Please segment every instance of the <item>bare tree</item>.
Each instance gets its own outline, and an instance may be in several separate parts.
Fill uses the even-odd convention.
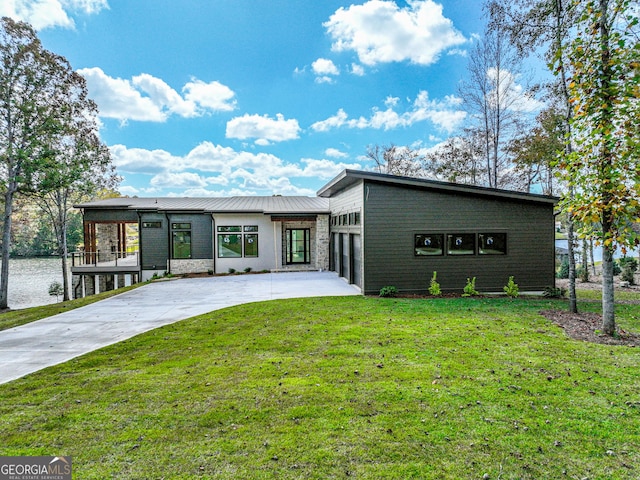
[[[519,125],[525,120],[523,113],[526,109],[527,94],[523,94],[517,84],[517,80],[521,74],[521,57],[512,46],[506,26],[506,20],[501,10],[496,8],[488,8],[492,19],[482,39],[477,42],[469,56],[468,69],[469,78],[459,87],[459,93],[470,116],[477,122],[475,127],[483,139],[483,153],[488,187],[506,187],[512,181],[510,174],[511,162],[507,155],[506,146]]]
[[[422,158],[419,151],[411,149],[407,147],[399,147],[392,144],[388,146],[382,145],[368,146],[366,155],[374,164],[378,172],[387,174],[411,177],[424,177],[424,172]]]

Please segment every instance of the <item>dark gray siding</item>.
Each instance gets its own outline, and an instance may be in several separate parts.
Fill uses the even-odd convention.
[[[213,258],[213,246],[212,219],[210,214],[169,214],[170,223],[191,223],[191,259],[209,259]]]
[[[94,210],[88,209],[84,211],[84,221],[89,222],[133,222],[137,223],[138,219],[137,211],[121,210]]]
[[[168,233],[168,223],[166,218],[163,214],[155,213],[144,213],[141,218],[141,222],[161,222],[161,228],[140,228],[140,250],[142,270],[165,270],[167,267],[167,261],[169,252]]]
[[[554,284],[554,221],[553,204],[467,195],[453,192],[440,192],[387,185],[367,181],[364,186],[364,236],[366,243],[364,250],[365,293],[377,293],[384,285],[394,285],[401,291],[426,292],[433,271],[438,271],[438,279],[444,291],[461,291],[468,277],[477,277],[476,288],[481,291],[501,291],[512,274],[522,291],[540,290]],[[421,233],[480,233],[507,232],[507,255],[414,256],[414,235]]]

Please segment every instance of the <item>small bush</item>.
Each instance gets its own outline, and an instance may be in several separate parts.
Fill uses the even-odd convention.
[[[252,270],[252,268],[250,267],[248,267],[244,269],[245,274],[246,273],[250,273]]]
[[[473,279],[467,278],[467,283],[464,288],[463,291],[464,292],[462,296],[467,297],[479,295],[479,293],[475,288],[476,277],[471,278]]]
[[[212,269],[208,269],[208,275],[212,275],[210,276],[214,275],[214,270]]]
[[[613,274],[616,275],[620,275],[622,271],[620,264],[619,265],[618,261],[614,260],[613,263]]]
[[[621,268],[621,280],[628,282],[631,286],[636,282],[634,277],[635,273],[638,268],[638,262],[635,258],[631,257],[622,257],[619,261]]]
[[[519,294],[519,290],[518,286],[519,285],[514,282],[514,277],[510,275],[507,285],[503,287],[503,289],[507,296],[511,298],[516,298]]]
[[[565,279],[569,278],[569,262],[568,260],[564,260],[560,266],[556,274],[556,277],[560,279]]]
[[[236,269],[232,268],[229,268],[228,271],[229,274],[233,274],[236,273]]]
[[[430,285],[428,290],[431,295],[433,296],[437,296],[441,295],[441,291],[440,284],[436,281],[437,273],[435,270],[432,277],[430,281]]]
[[[394,286],[386,286],[382,288],[381,288],[379,296],[382,297],[394,297],[397,293],[397,288]]]
[[[548,286],[546,287],[545,287],[543,292],[543,296],[549,298],[562,298],[566,297],[567,293],[567,289],[563,287],[554,287]]]

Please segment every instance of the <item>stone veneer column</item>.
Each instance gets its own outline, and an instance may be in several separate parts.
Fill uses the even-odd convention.
[[[329,227],[329,215],[318,215],[316,225],[316,268],[324,270],[328,270],[329,268],[330,234]]]

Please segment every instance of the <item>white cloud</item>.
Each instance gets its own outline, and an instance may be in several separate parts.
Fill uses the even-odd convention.
[[[429,120],[440,129],[449,132],[454,131],[466,117],[467,113],[459,108],[460,99],[453,96],[447,96],[443,101],[430,101],[426,91],[420,91],[415,101],[403,112],[396,111],[400,103],[397,97],[388,97],[385,101],[386,110],[374,108],[369,118],[363,117],[350,119],[345,111],[341,109],[333,116],[310,125],[314,131],[323,132],[342,127],[362,129],[367,128],[389,130],[404,127],[409,127],[418,122]]]
[[[345,158],[349,156],[348,154],[337,149],[333,148],[327,148],[325,151],[325,155],[335,158]]]
[[[339,70],[336,66],[330,59],[320,58],[312,63],[312,69],[316,75],[339,75]]]
[[[6,16],[29,23],[37,30],[53,27],[74,28],[75,24],[72,18],[73,14],[93,14],[98,13],[103,9],[109,8],[107,0],[3,0],[0,3],[0,16]]]
[[[206,83],[195,79],[183,86],[184,97],[161,79],[144,73],[134,77],[130,80],[110,77],[98,67],[77,70],[86,79],[90,97],[98,103],[100,117],[113,118],[125,122],[129,120],[140,121],[165,122],[169,116],[174,114],[185,118],[201,116],[212,111],[229,111],[235,108],[234,91],[217,82]]]
[[[294,119],[285,120],[283,114],[277,114],[275,119],[265,116],[244,114],[242,117],[236,117],[227,122],[226,133],[226,138],[234,138],[242,140],[254,138],[256,139],[255,143],[259,145],[266,145],[272,142],[278,142],[297,139],[300,129],[298,121]]]
[[[358,56],[360,63],[371,66],[381,63],[409,61],[416,64],[427,65],[435,63],[443,52],[467,42],[463,35],[455,29],[451,21],[443,15],[442,5],[436,3],[432,0],[420,0],[408,1],[408,6],[401,8],[393,1],[379,0],[370,0],[361,5],[351,5],[347,8],[342,7],[337,10],[324,25],[333,41],[332,48],[335,52],[354,51]]]
[[[215,111],[232,111],[236,108],[235,93],[230,88],[216,81],[206,83],[200,80],[194,79],[184,86],[182,90],[185,95],[185,99],[194,103],[205,109],[209,109]]]
[[[523,86],[517,82],[517,77],[510,72],[505,70],[498,71],[495,67],[487,70],[487,77],[491,86],[499,86],[500,90],[500,100],[504,109],[526,113],[531,113],[541,110],[545,105],[528,92],[526,92]],[[490,103],[498,103],[496,89],[488,93]]]
[[[176,156],[164,150],[149,150],[116,145],[110,147],[113,161],[119,172],[123,173],[150,176],[149,187],[143,191],[128,185],[126,177],[120,189],[121,193],[156,195],[168,190],[172,195],[189,196],[210,196],[272,194],[313,195],[313,190],[297,187],[291,183],[291,178],[331,179],[345,168],[356,169],[362,168],[359,163],[335,162],[329,159],[301,159],[300,164],[288,163],[273,154],[239,151],[208,142],[203,142],[183,156]],[[228,187],[223,189],[210,188],[214,185]],[[339,157],[340,152],[335,150],[334,154]]]
[[[357,76],[364,76],[365,72],[364,68],[361,65],[353,63],[351,66],[351,73]]]

